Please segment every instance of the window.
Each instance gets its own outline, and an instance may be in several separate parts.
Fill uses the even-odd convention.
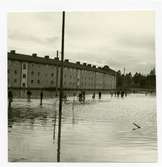
[[[38,72],[38,76],[40,76],[40,72]]]
[[[34,72],[32,70],[31,75],[34,75]]]
[[[51,72],[51,76],[54,76],[53,72],[52,74]]]
[[[31,83],[33,83],[33,80],[31,80]]]
[[[17,74],[17,71],[15,69],[14,73]]]
[[[38,85],[40,82],[40,80],[37,80]]]
[[[23,64],[23,69],[26,69],[26,64]]]
[[[14,79],[15,84],[17,81],[17,79]]]
[[[8,68],[8,73],[10,73],[10,70]]]
[[[23,87],[25,87],[25,83],[23,83]]]
[[[52,79],[51,84],[53,84],[53,80]]]
[[[26,78],[26,74],[23,74],[23,78]]]

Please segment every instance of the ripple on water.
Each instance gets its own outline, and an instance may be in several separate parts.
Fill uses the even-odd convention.
[[[113,97],[112,99],[107,95],[103,95],[101,100],[96,99],[95,101],[91,101],[91,96],[86,96],[87,100],[85,104],[81,104],[75,101],[74,106],[74,110],[72,110],[72,102],[73,98],[69,98],[68,102],[63,104],[62,127],[62,137],[61,160],[67,162],[71,161],[76,162],[121,162],[153,162],[157,160],[157,138],[156,115],[156,104],[155,97],[137,94],[135,95],[130,95],[126,98],[122,99]],[[39,104],[39,100],[34,99],[32,102],[28,103],[23,99],[18,99],[13,102],[12,111],[8,114],[9,122],[8,120],[9,152],[9,161],[16,162],[31,161],[35,162],[44,161],[49,162],[56,161],[57,135],[58,122],[56,116],[58,119],[58,100],[56,103],[56,99],[47,99],[43,101],[44,103],[41,108]],[[134,126],[132,122],[136,122],[142,128],[133,131]]]

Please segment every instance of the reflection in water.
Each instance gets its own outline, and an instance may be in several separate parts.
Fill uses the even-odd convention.
[[[54,105],[54,109],[55,109],[53,118],[52,122],[53,120],[53,144],[55,141],[56,133],[56,129],[57,115],[57,105],[58,99],[56,98]]]
[[[73,97],[72,106],[72,123],[74,126],[75,122],[75,113],[74,109],[75,101],[75,96]]]
[[[13,122],[14,122],[13,117],[12,108],[8,108],[8,127],[11,128],[12,128]]]
[[[91,96],[87,96],[85,104],[81,104],[72,96],[66,104],[63,105],[62,126],[61,160],[65,162],[101,162],[105,161],[110,162],[154,162],[157,158],[157,146],[156,119],[155,96],[147,96],[138,94],[136,95],[130,95],[126,98],[112,98],[107,95],[102,95],[102,99],[91,100]],[[9,161],[19,161],[34,162],[39,161],[43,162],[56,161],[57,137],[57,120],[58,100],[52,99],[44,100],[43,106],[40,107],[39,100],[33,100],[29,103],[20,99],[18,101],[14,101],[12,105],[12,109],[8,111],[8,121]],[[142,127],[132,131],[133,126],[133,122]]]
[[[53,141],[54,143],[56,132],[56,125],[57,115],[57,111],[56,109],[54,113],[56,114],[54,114],[53,127]]]

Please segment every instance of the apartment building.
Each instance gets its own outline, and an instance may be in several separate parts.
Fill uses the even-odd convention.
[[[40,90],[44,90],[49,91],[54,95],[59,88],[60,82],[60,73],[61,61],[56,56],[53,60],[48,56],[42,57],[38,57],[37,54],[27,55],[18,53],[17,54],[15,50],[11,50],[8,54],[8,88],[13,90],[17,96],[25,96],[27,90],[30,89],[35,94],[39,94]],[[102,67],[98,67],[98,68],[94,65],[84,63],[82,64],[78,61],[75,63],[71,62],[67,59],[65,59],[64,64],[63,85],[64,91],[79,91],[83,90],[87,92],[100,91],[108,91],[116,88],[116,72],[107,66]]]

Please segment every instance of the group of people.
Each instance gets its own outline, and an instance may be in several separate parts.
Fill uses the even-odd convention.
[[[86,96],[85,91],[81,91],[78,95],[79,101],[80,103],[84,103],[85,101],[85,94]],[[95,92],[93,92],[92,97],[93,101],[95,98]],[[101,99],[101,92],[98,92],[98,98]]]
[[[8,95],[8,107],[11,108],[11,104],[13,101],[13,94],[11,90],[9,88]],[[30,102],[31,100],[32,92],[28,89],[26,94],[27,96],[27,101]],[[40,94],[40,105],[42,105],[43,95],[43,91],[41,91]]]
[[[31,101],[31,97],[32,93],[29,89],[27,92],[27,97],[29,103]],[[40,96],[40,105],[42,105],[43,95],[43,91],[41,89]]]
[[[127,94],[127,90],[121,90],[123,89],[119,90],[113,91],[110,92],[112,98],[114,94],[115,97],[120,97],[120,95],[123,99],[124,95],[126,98]]]
[[[114,96],[116,97],[120,97],[120,95],[123,99],[124,96],[127,96],[127,91],[125,90],[118,90],[114,91],[111,91],[110,93],[112,98]],[[78,95],[79,101],[80,103],[84,103],[85,101],[85,91],[81,91]],[[11,104],[13,100],[13,94],[11,90],[10,91],[9,89],[8,94],[9,107],[11,107]],[[27,101],[30,102],[31,100],[32,92],[28,89],[26,93],[27,95]],[[40,105],[42,105],[43,96],[43,92],[41,89],[40,94]],[[98,98],[101,99],[101,97],[102,93],[100,92],[98,92]],[[63,98],[66,102],[67,99],[67,95],[64,95]],[[92,99],[95,99],[95,91],[92,95]]]
[[[78,96],[79,98],[79,102],[83,102],[84,104],[85,100],[85,91],[81,91]]]

